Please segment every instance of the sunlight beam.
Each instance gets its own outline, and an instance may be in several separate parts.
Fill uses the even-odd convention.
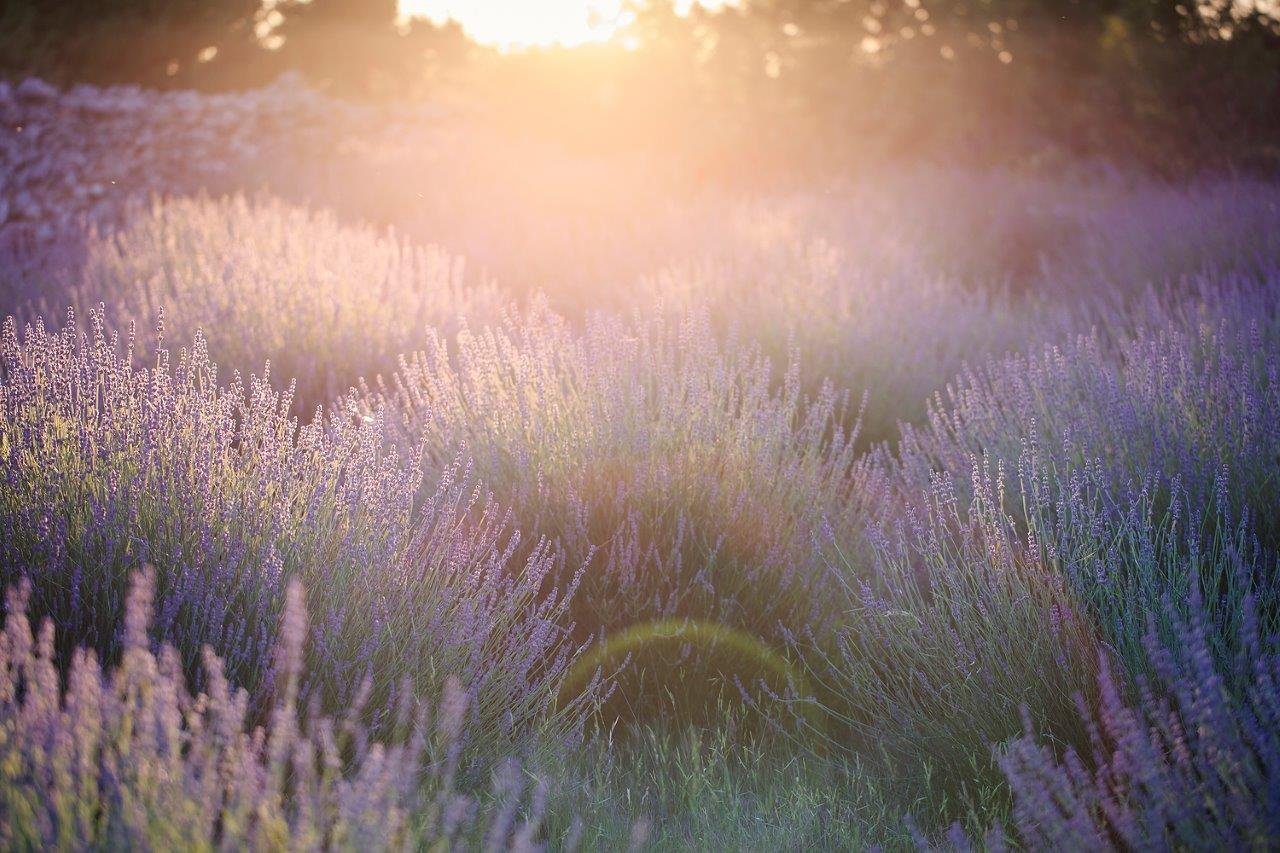
[[[399,0],[401,20],[422,16],[439,25],[451,19],[459,23],[470,37],[480,43],[507,50],[557,45],[571,46],[608,41],[634,17],[625,0]],[[738,0],[677,0],[675,7],[678,14],[685,15],[696,5],[714,9],[734,4]]]
[[[631,19],[622,0],[539,0],[535,3],[509,0],[400,0],[401,18],[424,17],[438,24],[450,19],[457,21],[469,36],[478,42],[505,49],[558,45],[571,46],[607,40]]]

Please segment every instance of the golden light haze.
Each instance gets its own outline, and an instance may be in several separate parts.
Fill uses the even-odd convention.
[[[425,17],[438,23],[451,19],[457,21],[474,41],[509,50],[556,45],[571,46],[608,40],[631,20],[625,0],[400,0],[401,18]],[[677,0],[676,9],[683,15],[699,0]],[[731,4],[735,0],[701,0],[700,5],[713,8]]]

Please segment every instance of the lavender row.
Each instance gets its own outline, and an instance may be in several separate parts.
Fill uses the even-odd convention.
[[[28,612],[31,589],[26,583],[9,591],[0,643],[0,712],[7,726],[0,748],[0,842],[9,848],[62,846],[79,849],[117,848],[240,847],[259,849],[360,850],[480,844],[522,851],[540,850],[547,796],[545,781],[527,785],[517,764],[508,762],[495,777],[493,794],[480,802],[460,789],[462,748],[471,731],[468,696],[454,679],[447,683],[439,706],[406,698],[397,710],[397,731],[391,744],[372,740],[357,702],[336,718],[303,712],[299,702],[306,650],[307,614],[302,589],[295,581],[288,589],[273,660],[277,689],[262,725],[252,723],[250,696],[228,680],[222,660],[206,645],[202,653],[203,690],[190,690],[173,646],[154,651],[147,632],[155,591],[151,573],[139,572],[132,579],[125,606],[123,647],[118,665],[103,667],[93,649],[75,649],[62,687],[53,621],[44,620],[35,631]]]
[[[358,419],[323,419],[301,426],[289,413],[289,397],[272,390],[266,377],[221,377],[199,335],[191,349],[157,351],[153,367],[137,367],[131,343],[107,331],[100,311],[83,328],[72,318],[52,332],[38,322],[20,332],[12,318],[4,326],[0,497],[5,533],[0,549],[4,582],[31,581],[33,614],[58,624],[64,663],[75,645],[86,644],[113,661],[122,645],[119,627],[128,575],[144,562],[157,566],[154,638],[175,644],[188,673],[195,673],[204,644],[217,649],[228,677],[261,699],[272,693],[270,651],[288,580],[298,577],[308,585],[313,623],[306,693],[327,707],[344,707],[367,678],[374,691],[373,713],[385,715],[404,676],[417,691],[437,692],[446,674],[463,679],[492,739],[518,737],[553,712],[554,688],[571,655],[564,612],[571,589],[549,586],[560,559],[546,543],[524,544],[473,479],[462,456],[425,474],[421,453],[386,448],[381,412]]]

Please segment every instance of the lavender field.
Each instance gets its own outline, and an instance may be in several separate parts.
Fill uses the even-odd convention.
[[[293,80],[233,96],[54,86],[30,78],[0,94],[0,586],[7,590],[0,646],[0,847],[7,849],[1273,849],[1280,841],[1280,185],[1237,174],[1168,183],[1083,162],[1063,173],[917,165],[801,188],[675,191],[669,176],[558,152],[523,150],[517,163],[485,130],[437,110],[347,105]]]

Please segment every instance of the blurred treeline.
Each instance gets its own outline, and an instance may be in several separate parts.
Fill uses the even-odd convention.
[[[1176,175],[1223,168],[1275,172],[1280,163],[1280,3],[1264,0],[742,0],[742,5],[677,14],[670,0],[635,0],[632,22],[612,43],[504,54],[469,42],[458,26],[396,21],[396,0],[4,0],[0,13],[0,73],[13,77],[33,73],[63,84],[76,81],[223,90],[259,85],[287,70],[297,70],[329,90],[359,98],[427,98],[451,103],[508,134],[589,154],[624,154],[677,161],[691,179],[787,178],[870,168],[901,158],[1047,169],[1095,163]]]

